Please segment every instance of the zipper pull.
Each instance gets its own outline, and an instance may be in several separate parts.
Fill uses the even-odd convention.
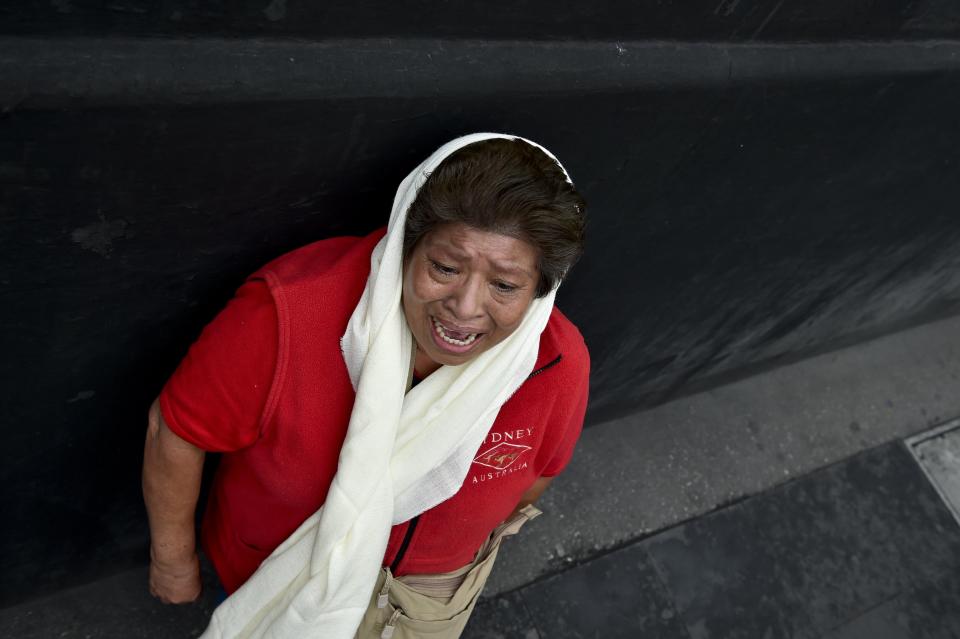
[[[377,602],[377,608],[381,609],[387,606],[388,600],[388,596],[389,590],[391,583],[391,575],[388,573],[384,581],[383,587],[378,595]]]
[[[394,611],[384,628],[381,634],[381,639],[391,639],[394,633],[396,623],[402,611],[399,608]]]

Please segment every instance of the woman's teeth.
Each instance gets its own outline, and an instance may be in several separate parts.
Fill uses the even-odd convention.
[[[457,346],[465,346],[471,344],[477,337],[479,333],[468,334],[466,338],[462,339],[456,339],[447,335],[442,326],[438,321],[434,319],[433,322],[436,332],[444,341]]]

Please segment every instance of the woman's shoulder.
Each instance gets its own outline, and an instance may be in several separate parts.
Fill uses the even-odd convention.
[[[570,376],[577,378],[589,375],[590,359],[588,348],[582,335],[577,326],[558,308],[554,306],[546,327],[541,337],[540,352],[538,367],[544,365],[555,360],[559,357],[564,364],[561,368],[566,370]]]
[[[251,275],[249,279],[264,279],[272,288],[278,285],[293,286],[298,284],[328,281],[335,284],[343,282],[343,275],[348,274],[354,276],[347,279],[360,279],[365,280],[370,268],[370,256],[374,247],[385,233],[386,228],[380,228],[365,236],[345,236],[329,238],[313,242],[290,251],[272,260]]]

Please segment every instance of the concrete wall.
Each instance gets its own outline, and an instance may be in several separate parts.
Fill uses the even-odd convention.
[[[315,3],[278,0],[230,8],[183,3],[55,1],[45,6],[10,1],[0,8],[0,319],[2,403],[0,598],[9,603],[144,562],[147,537],[138,480],[146,409],[192,340],[250,272],[271,257],[316,238],[368,231],[384,223],[398,181],[436,146],[453,136],[480,129],[516,132],[545,144],[563,160],[590,203],[589,252],[562,289],[559,304],[582,328],[594,357],[592,424],[758,369],[957,311],[960,300],[960,42],[960,9],[954,2],[821,2],[737,0],[673,6],[616,2],[603,11],[526,2],[496,15],[484,4]]]

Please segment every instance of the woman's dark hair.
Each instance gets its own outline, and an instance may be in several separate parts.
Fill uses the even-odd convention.
[[[540,149],[521,140],[497,138],[472,143],[452,153],[430,174],[409,209],[405,225],[404,254],[407,258],[422,238],[440,225],[461,222],[480,230],[498,233],[526,241],[538,249],[540,278],[535,296],[541,297],[554,288],[583,253],[585,201],[567,180],[560,166]]]

